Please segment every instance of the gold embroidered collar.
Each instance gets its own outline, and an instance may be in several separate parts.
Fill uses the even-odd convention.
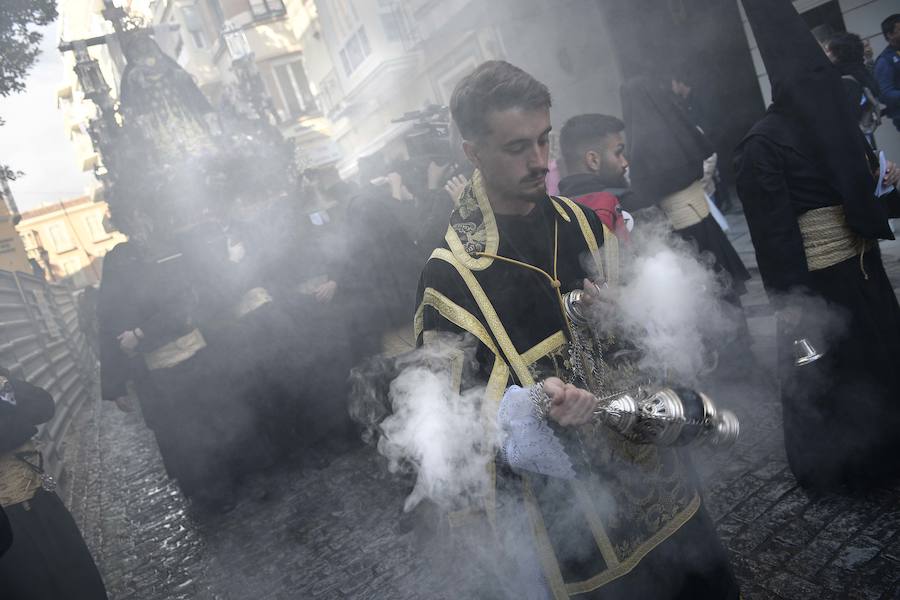
[[[453,211],[445,238],[456,259],[469,269],[475,271],[484,270],[496,260],[490,255],[496,255],[499,247],[499,232],[495,216],[489,201],[480,172],[476,170],[459,198],[459,206]],[[559,215],[568,223],[572,220],[556,199],[551,197],[550,201]]]

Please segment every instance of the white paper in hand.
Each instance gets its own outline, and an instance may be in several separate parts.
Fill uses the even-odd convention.
[[[880,197],[894,191],[895,187],[892,185],[888,186],[884,186],[884,180],[887,170],[887,160],[884,151],[881,151],[879,155],[880,167],[878,182],[875,194],[876,197]]]
[[[723,231],[728,231],[730,227],[729,226],[725,217],[718,208],[712,200],[709,195],[705,195],[709,208],[710,212],[714,219],[719,225]]]

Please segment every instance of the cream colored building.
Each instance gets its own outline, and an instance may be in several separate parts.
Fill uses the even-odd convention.
[[[32,270],[22,242],[15,229],[15,224],[19,217],[13,196],[7,182],[4,178],[0,178],[0,270],[9,271],[16,271],[28,273]]]
[[[105,202],[95,202],[86,196],[44,206],[22,213],[22,218],[16,228],[29,258],[35,260],[44,271],[48,281],[69,280],[77,288],[82,288],[99,282],[102,270],[102,259],[109,250],[127,238],[118,231],[107,231],[105,224],[107,206]]]
[[[89,39],[107,35],[108,44],[95,45],[88,48],[89,55],[98,62],[104,77],[110,88],[110,94],[115,101],[119,95],[119,85],[124,64],[120,50],[113,36],[114,28],[102,15],[104,5],[103,0],[58,0],[60,42]],[[89,133],[89,121],[97,116],[98,109],[92,102],[86,99],[74,71],[76,59],[73,52],[64,52],[62,56],[64,66],[63,79],[58,90],[58,107],[63,112],[66,134],[73,143],[81,171],[92,172],[101,165],[100,157],[94,150]],[[100,197],[100,183],[94,180],[89,192],[92,197]]]
[[[313,0],[127,0],[115,3],[152,30],[161,48],[191,74],[203,92],[216,106],[227,88],[237,80],[232,69],[233,60],[251,53],[279,121],[278,126],[285,137],[294,139],[309,166],[335,163],[335,146],[329,142],[331,123],[323,118],[316,102],[317,90],[312,88],[305,72],[301,39],[310,28],[316,27],[316,7]],[[114,102],[118,97],[121,78],[125,63],[111,24],[103,16],[104,0],[59,0],[60,41],[69,41],[106,36],[106,43],[88,47],[89,55],[98,61]],[[58,106],[64,113],[66,132],[75,147],[83,171],[102,169],[101,159],[92,146],[89,134],[89,121],[97,116],[97,108],[84,97],[73,69],[76,59],[71,51],[64,56],[64,79],[58,91]],[[89,195],[96,200],[102,199],[102,187],[96,181]]]
[[[233,61],[250,55],[262,79],[265,91],[272,100],[282,134],[303,144],[308,131],[327,132],[329,124],[323,123],[305,70],[303,50],[300,40],[307,29],[313,26],[316,18],[314,3],[300,0],[289,2],[278,0],[151,0],[153,24],[157,27],[157,39],[164,51],[175,58],[184,69],[194,76],[199,86],[215,104],[226,86],[236,83]],[[161,25],[178,26],[163,29]]]
[[[343,156],[337,167],[344,176],[353,175],[359,158],[380,150],[389,159],[406,155],[404,137],[414,126],[409,122],[393,122],[407,112],[421,109],[428,104],[448,105],[455,84],[484,60],[505,59],[524,68],[548,85],[554,94],[553,122],[560,125],[565,119],[580,112],[619,112],[618,87],[621,79],[599,4],[580,1],[491,0],[316,0],[319,27],[308,30],[302,39],[308,72],[321,108],[334,125],[333,134]]]

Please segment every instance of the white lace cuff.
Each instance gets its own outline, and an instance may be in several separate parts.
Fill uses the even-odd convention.
[[[502,433],[501,454],[505,462],[514,469],[527,471],[547,476],[565,479],[575,479],[575,474],[571,461],[561,443],[539,411],[532,397],[532,389],[512,385],[506,391],[501,401],[498,416],[498,423]]]

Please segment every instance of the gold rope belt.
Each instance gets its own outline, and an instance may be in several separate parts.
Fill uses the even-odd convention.
[[[0,455],[0,505],[6,507],[31,500],[41,487],[41,476],[27,464],[15,456],[18,453],[32,453],[37,452],[36,446],[31,440],[16,449]]]
[[[249,290],[242,296],[240,300],[234,308],[237,317],[240,318],[256,310],[262,306],[273,301],[272,297],[266,289],[262,287],[257,287]]]
[[[842,206],[830,206],[808,211],[798,217],[800,229],[809,270],[814,271],[825,269],[858,255],[860,256],[860,267],[866,276],[862,263],[864,252],[873,246],[873,242],[860,237],[850,229]]]
[[[699,223],[710,214],[709,208],[704,191],[702,180],[698,180],[688,187],[665,198],[660,202],[659,206],[665,213],[675,230],[680,230]]]
[[[156,350],[145,355],[145,362],[149,370],[155,370],[173,367],[190,358],[200,350],[206,347],[206,342],[198,328],[193,331],[163,346]]]

